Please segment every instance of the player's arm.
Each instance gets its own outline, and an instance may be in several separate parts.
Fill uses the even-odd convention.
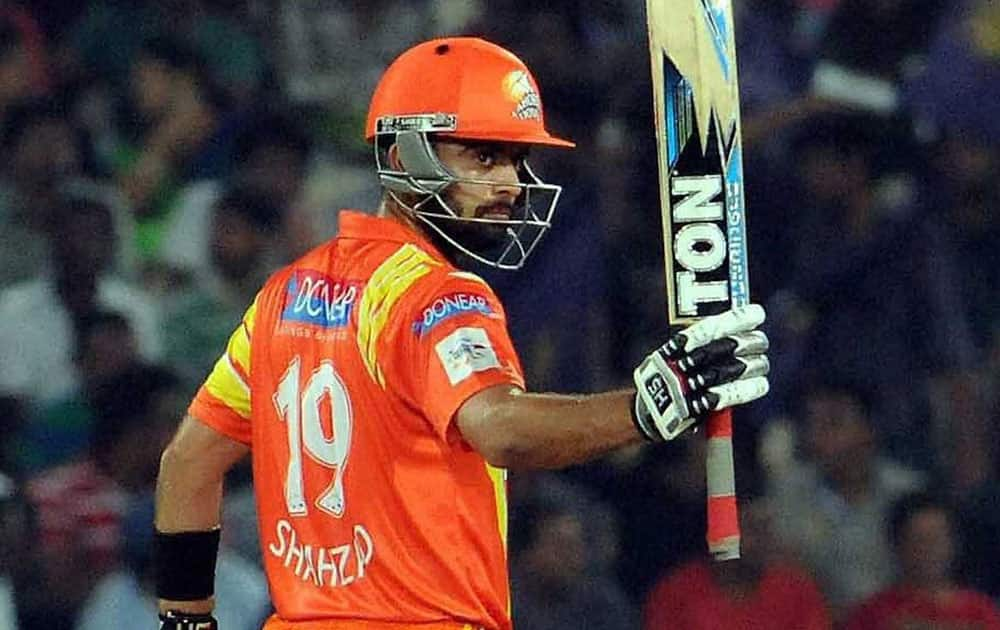
[[[213,609],[212,590],[218,542],[224,476],[229,469],[249,452],[249,446],[228,437],[188,414],[161,457],[156,493],[156,532],[157,588],[160,613],[187,613],[195,615],[209,615]]]
[[[162,630],[215,630],[218,626],[212,617],[215,569],[220,535],[221,506],[224,476],[229,469],[249,452],[252,438],[250,389],[249,385],[251,337],[255,325],[257,304],[255,299],[230,337],[226,349],[194,398],[186,416],[162,455],[157,483],[155,526],[153,550],[155,584]]]
[[[528,393],[510,385],[499,385],[487,389],[473,396],[462,405],[456,416],[457,425],[463,437],[493,465],[505,468],[560,468],[591,459],[619,447],[642,441],[631,418],[634,389],[591,395],[565,395]]]
[[[464,438],[494,465],[506,468],[558,468],[585,461],[614,449],[646,439],[654,441],[673,440],[712,411],[750,402],[764,396],[768,390],[767,336],[756,328],[764,321],[763,308],[753,305],[704,319],[680,332],[646,358],[634,372],[636,389],[591,395],[530,394],[509,385],[492,386],[471,396],[457,411],[455,421]]]

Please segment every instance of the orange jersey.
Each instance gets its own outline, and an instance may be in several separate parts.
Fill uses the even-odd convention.
[[[523,388],[522,370],[508,335],[504,311],[493,291],[477,276],[456,270],[422,237],[397,221],[344,211],[339,235],[275,274],[265,284],[189,409],[192,416],[251,447],[264,563],[278,617],[289,628],[300,622],[337,619],[410,624],[450,621],[498,630],[510,628],[506,541],[506,472],[492,467],[462,439],[451,419],[465,400],[486,388],[504,383]]]

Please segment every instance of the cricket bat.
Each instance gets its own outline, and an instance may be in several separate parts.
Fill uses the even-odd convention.
[[[646,0],[650,49],[669,321],[671,325],[687,325],[701,318],[749,303],[749,296],[738,84],[731,0]],[[740,554],[740,535],[736,501],[731,416],[729,410],[711,415],[707,423],[707,544],[716,560],[737,559]]]

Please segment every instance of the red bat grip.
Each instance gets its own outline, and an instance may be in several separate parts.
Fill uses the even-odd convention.
[[[706,436],[707,441],[706,462],[707,496],[707,539],[709,550],[716,560],[738,559],[740,555],[740,534],[736,501],[734,463],[732,441],[732,427],[731,410],[727,409],[722,411],[712,413],[708,418]]]

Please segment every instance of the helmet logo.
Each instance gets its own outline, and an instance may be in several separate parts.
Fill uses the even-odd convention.
[[[520,70],[514,70],[506,75],[503,81],[503,89],[505,94],[516,106],[512,114],[516,118],[522,120],[541,120],[541,104],[539,96],[527,72]]]

